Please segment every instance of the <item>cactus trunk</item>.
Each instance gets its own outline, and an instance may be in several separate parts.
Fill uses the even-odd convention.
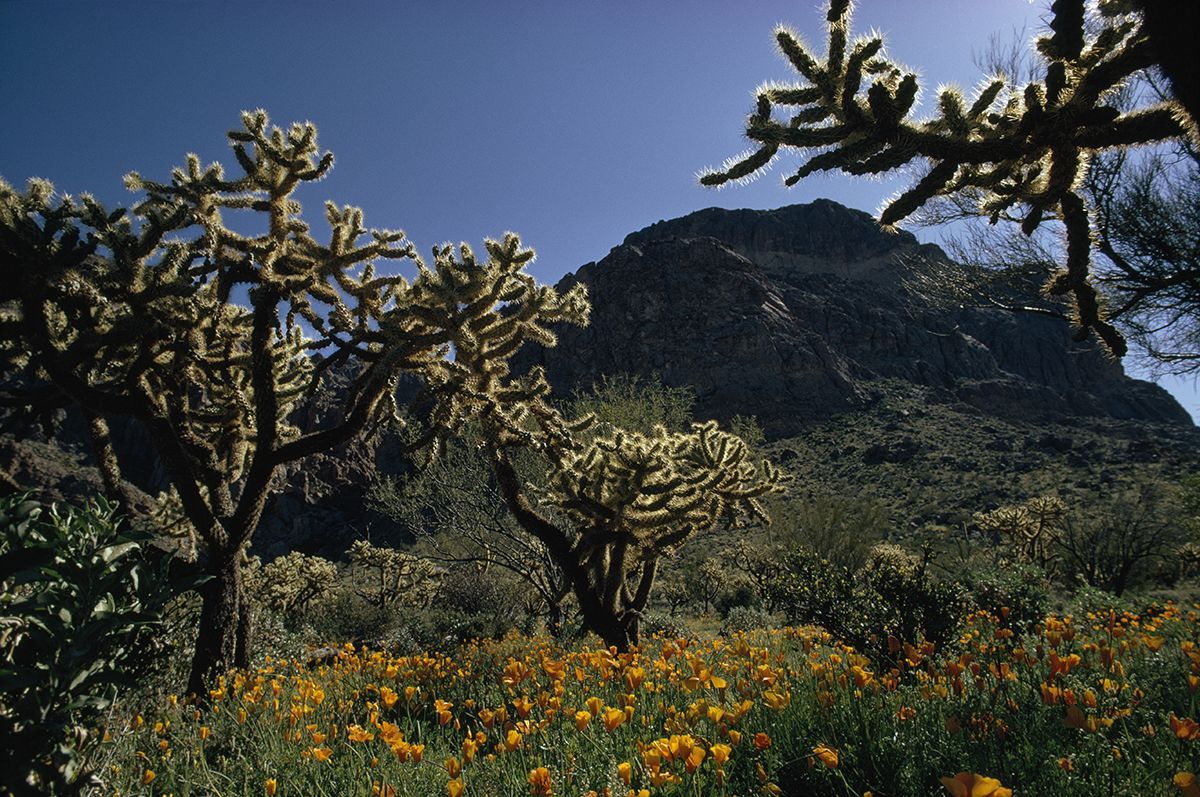
[[[209,579],[199,590],[202,600],[200,622],[188,685],[188,692],[197,696],[203,702],[208,698],[208,692],[230,668],[248,668],[252,629],[252,617],[244,589],[238,551],[235,555],[215,555],[210,559],[208,570]]]

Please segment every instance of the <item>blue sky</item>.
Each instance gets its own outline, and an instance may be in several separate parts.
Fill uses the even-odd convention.
[[[755,87],[766,80],[790,80],[793,74],[773,47],[771,29],[782,21],[816,43],[822,39],[822,2],[767,0],[642,0],[638,2],[357,2],[350,0],[267,2],[0,0],[0,102],[6,110],[0,130],[0,175],[17,184],[34,175],[52,180],[61,192],[91,192],[107,203],[129,203],[120,178],[134,168],[150,179],[165,179],[187,152],[231,164],[223,136],[244,109],[263,107],[277,124],[310,119],[337,160],[332,175],[300,198],[316,213],[324,199],[362,206],[369,225],[404,229],[423,252],[446,240],[472,243],[513,229],[540,253],[533,273],[550,281],[604,255],[630,231],[708,206],[768,208],[825,197],[871,212],[905,181],[853,181],[837,176],[810,178],[791,190],[780,184],[788,163],[754,183],[715,191],[697,186],[695,174],[745,149],[740,133]],[[859,0],[855,30],[881,29],[893,57],[920,68],[927,96],[942,81],[971,87],[981,75],[971,61],[994,33],[1007,41],[1016,29],[1031,38],[1046,11],[1039,0]],[[1196,416],[1200,406],[1191,383],[1169,385]],[[913,230],[921,239],[937,241],[937,231]]]

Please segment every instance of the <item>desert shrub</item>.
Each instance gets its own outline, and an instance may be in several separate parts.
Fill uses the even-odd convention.
[[[638,375],[616,374],[605,375],[587,391],[575,390],[570,401],[570,414],[578,417],[589,414],[595,416],[597,430],[608,428],[621,428],[650,433],[657,424],[671,431],[684,431],[693,421],[695,395],[690,388],[665,386],[657,374],[647,378]]]
[[[877,624],[871,616],[875,608],[856,583],[850,570],[825,559],[809,548],[797,548],[783,556],[783,570],[769,583],[767,591],[771,605],[776,606],[792,624],[811,624],[823,626],[836,636],[852,644],[859,644],[869,638],[871,631]]]
[[[0,739],[0,783],[16,794],[61,794],[78,792],[90,781],[82,756],[93,740],[96,721],[111,705],[121,687],[131,687],[154,666],[164,648],[158,635],[162,612],[171,595],[164,556],[150,547],[150,535],[125,527],[115,515],[115,506],[101,499],[79,508],[46,507],[20,495],[0,499]]]
[[[1004,626],[1022,632],[1029,631],[1044,618],[1050,609],[1051,599],[1050,585],[1043,571],[1035,565],[1016,562],[1011,562],[1002,567],[992,565],[964,568],[959,581],[976,608],[1001,618]]]
[[[863,565],[872,546],[889,536],[890,520],[886,507],[879,502],[863,498],[831,495],[819,495],[803,501],[781,499],[771,502],[772,534],[784,544],[807,547],[832,563],[855,571]]]
[[[338,638],[316,633],[311,623],[297,623],[294,618],[268,608],[260,608],[255,614],[256,653],[260,661],[269,658],[279,660],[289,660],[298,657],[309,648],[330,642]]]
[[[331,593],[329,598],[323,601],[319,611],[312,612],[309,621],[315,639],[323,643],[351,642],[358,644],[375,641],[387,635],[397,625],[397,616],[393,607],[380,606],[364,600],[345,585]]]
[[[822,625],[837,637],[871,655],[885,657],[889,635],[905,642],[915,642],[921,639],[942,643],[950,638],[962,617],[968,604],[963,589],[954,583],[934,579],[922,561],[895,545],[877,547],[867,554],[865,565],[858,572],[828,561],[811,550],[797,549],[788,553],[784,560],[785,569],[769,586],[770,603],[783,612],[791,623]]]
[[[722,627],[722,632],[727,635],[739,633],[746,633],[759,629],[778,627],[780,617],[756,606],[735,606],[726,614]]]
[[[758,595],[753,584],[747,579],[735,575],[728,578],[728,579],[714,601],[714,605],[718,613],[727,619],[730,612],[742,609],[758,609],[760,603]]]
[[[1135,602],[1124,596],[1119,596],[1105,590],[1085,585],[1081,586],[1072,593],[1066,607],[1068,613],[1082,617],[1093,615],[1099,617],[1107,617],[1112,613],[1121,614],[1128,612],[1133,612],[1137,608]]]
[[[750,415],[735,414],[730,420],[730,431],[741,439],[753,449],[758,450],[766,441],[766,435],[756,416]]]
[[[451,569],[442,580],[434,603],[429,612],[432,621],[443,639],[465,640],[479,638],[499,638],[522,625],[534,609],[524,602],[532,597],[518,582],[496,569],[484,573],[472,565]]]
[[[685,636],[685,629],[678,617],[654,610],[647,610],[641,621],[643,630],[648,637],[657,636],[667,638],[677,638]]]
[[[1194,527],[1174,493],[1157,484],[1140,484],[1117,490],[1089,515],[1077,511],[1067,514],[1057,546],[1061,556],[1064,574],[1069,580],[1120,595],[1130,588],[1146,584],[1163,562],[1172,558],[1181,547],[1193,540]]]
[[[885,631],[903,641],[914,642],[920,638],[942,645],[951,638],[969,603],[965,592],[959,584],[933,579],[923,559],[896,545],[882,544],[872,548],[862,572],[868,599],[873,594],[882,601],[878,612],[884,619],[885,626],[875,631],[880,634]]]

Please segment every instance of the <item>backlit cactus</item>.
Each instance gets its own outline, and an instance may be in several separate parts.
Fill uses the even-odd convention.
[[[360,209],[326,204],[327,238],[316,239],[294,196],[298,186],[321,179],[333,165],[332,154],[320,151],[312,123],[273,128],[263,111],[253,111],[228,138],[243,176],[228,178],[220,164],[203,165],[194,155],[163,184],[130,173],[126,186],[145,195],[131,210],[108,211],[90,196],[57,197],[48,181],[32,180],[23,192],[0,181],[0,268],[10,276],[0,287],[0,386],[6,405],[35,413],[74,403],[85,408],[108,491],[120,493],[120,468],[107,436],[106,418],[127,415],[145,428],[166,471],[178,506],[200,543],[208,573],[190,690],[204,695],[206,682],[230,666],[249,664],[250,619],[241,581],[241,561],[281,466],[346,442],[396,411],[394,386],[404,371],[422,380],[432,423],[414,447],[445,437],[475,415],[485,415],[498,440],[544,445],[571,433],[544,401],[548,388],[538,372],[518,379],[508,375],[508,358],[528,339],[552,343],[551,323],[585,323],[589,306],[582,286],[560,295],[523,271],[534,256],[513,233],[486,244],[486,260],[465,247],[435,249],[433,267],[426,266],[402,232],[366,229]],[[355,371],[340,414],[321,427],[302,432],[289,421],[317,395],[326,370],[349,365]],[[411,280],[378,266],[386,261],[410,261],[417,273]],[[247,215],[258,216],[260,233],[245,234]],[[230,212],[240,217],[236,229],[225,221]]]
[[[1169,47],[1182,44],[1175,32],[1166,43],[1160,29],[1152,36],[1138,2],[1099,2],[1094,19],[1087,18],[1084,0],[1055,0],[1049,33],[1036,41],[1045,69],[1042,79],[1019,88],[1003,75],[988,76],[967,99],[957,87],[940,88],[934,115],[923,121],[909,119],[920,91],[917,75],[886,55],[882,38],[876,35],[849,40],[851,1],[831,0],[827,13],[828,35],[825,57],[818,56],[793,32],[780,26],[775,33],[777,45],[803,81],[793,85],[767,84],[757,89],[757,104],[745,127],[755,150],[701,176],[701,184],[714,186],[753,175],[770,164],[782,149],[801,150],[807,159],[785,182],[790,185],[816,172],[838,170],[851,175],[877,175],[914,163],[924,171],[916,183],[883,206],[879,221],[893,227],[937,195],[962,195],[976,200],[978,213],[991,221],[1014,220],[1030,235],[1044,219],[1057,218],[1066,228],[1066,268],[1045,286],[1048,293],[1073,297],[1081,340],[1093,330],[1116,356],[1124,355],[1127,343],[1106,318],[1100,297],[1089,281],[1090,261],[1089,213],[1078,187],[1091,157],[1098,152],[1187,137],[1196,124],[1182,104],[1169,99],[1124,110],[1117,105],[1114,92],[1133,75],[1167,58]],[[1155,16],[1171,16],[1165,8]]]

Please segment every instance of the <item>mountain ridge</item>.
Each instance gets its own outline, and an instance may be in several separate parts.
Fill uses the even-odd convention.
[[[1085,415],[1193,426],[1190,416],[1162,387],[1133,379],[1093,341],[1073,342],[1067,322],[1037,314],[963,305],[955,306],[915,290],[909,278],[917,272],[938,275],[959,268],[935,245],[921,244],[910,233],[885,234],[868,214],[825,200],[764,211],[709,208],[632,232],[602,260],[584,265],[558,282],[559,289],[587,283],[593,307],[591,325],[582,329],[560,325],[557,348],[523,350],[520,366],[543,365],[554,388],[562,394],[613,373],[658,374],[667,385],[695,387],[700,414],[725,420],[735,414],[755,414],[771,437],[799,434],[808,423],[867,405],[878,380],[896,378],[949,394],[949,399],[998,415]]]

